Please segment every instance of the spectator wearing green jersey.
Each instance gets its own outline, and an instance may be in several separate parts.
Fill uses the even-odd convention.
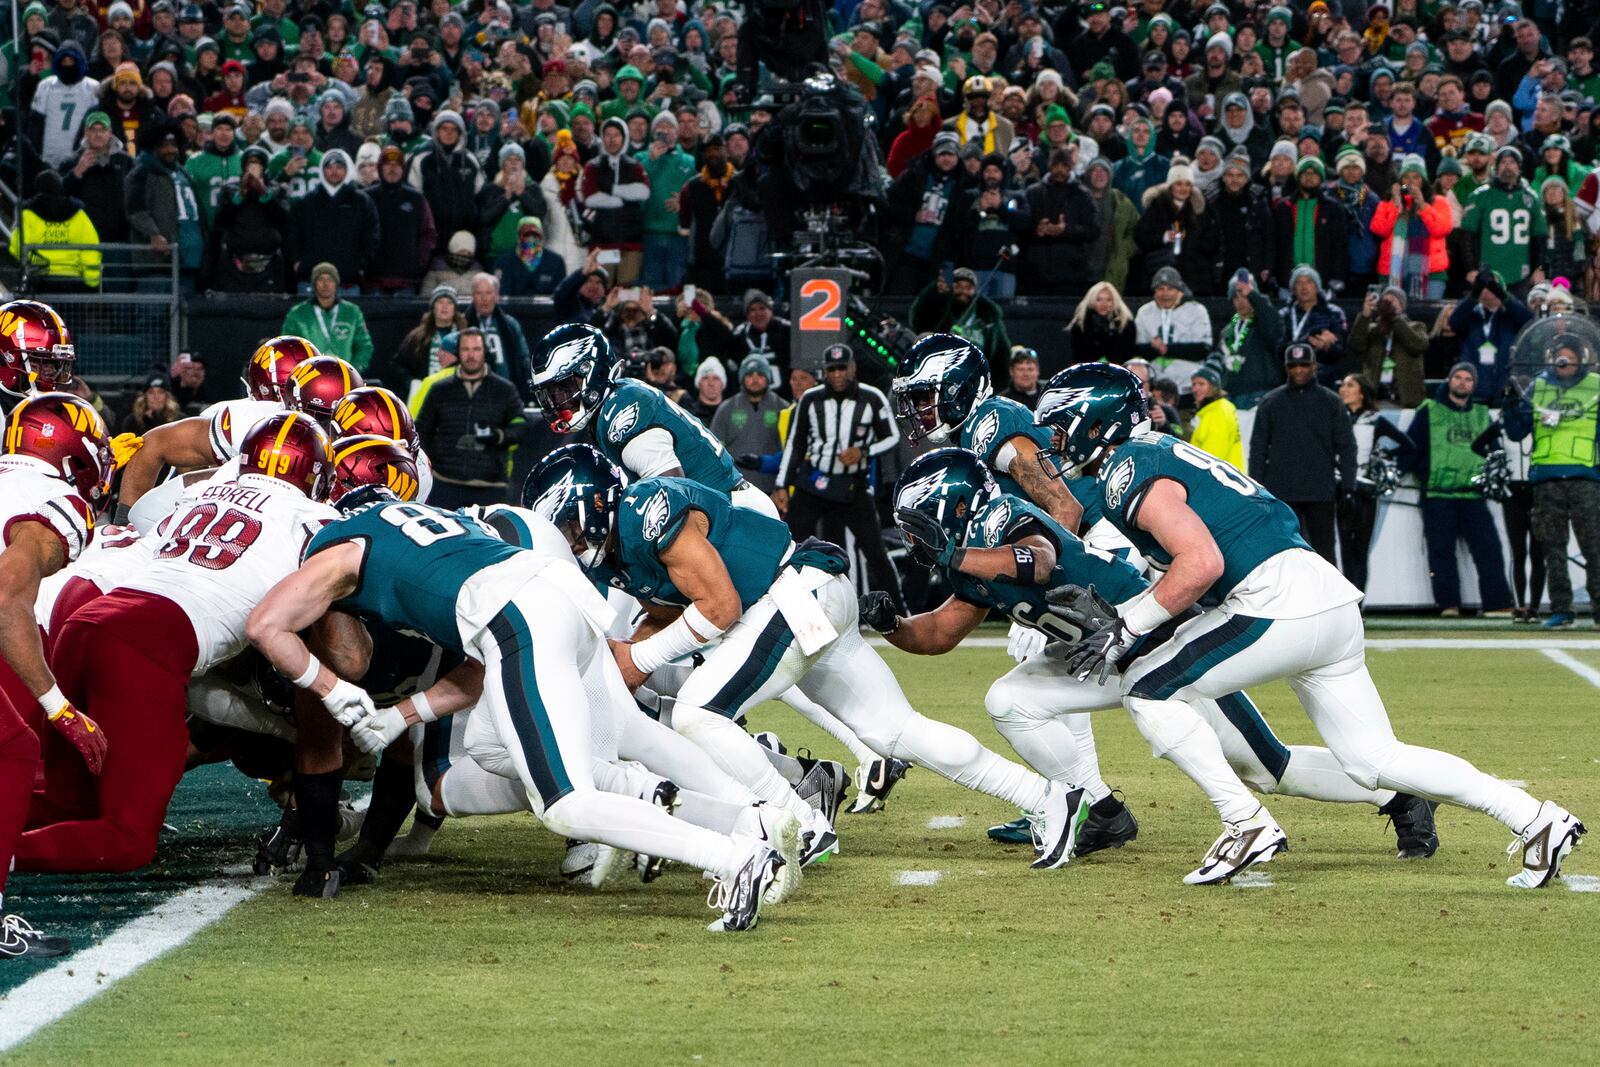
[[[1543,246],[1547,231],[1545,215],[1537,196],[1522,180],[1522,156],[1517,148],[1507,145],[1494,152],[1493,179],[1473,192],[1466,205],[1461,228],[1476,237],[1466,248],[1471,264],[1467,277],[1470,283],[1484,270],[1492,270],[1508,287],[1519,288],[1525,283],[1544,280],[1542,271],[1536,268],[1543,258]]]

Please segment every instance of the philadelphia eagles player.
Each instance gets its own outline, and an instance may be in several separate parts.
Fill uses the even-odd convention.
[[[1521,852],[1522,870],[1507,881],[1514,888],[1540,888],[1559,876],[1561,863],[1585,832],[1583,824],[1563,808],[1485,774],[1460,757],[1399,742],[1366,667],[1359,592],[1303,541],[1293,511],[1235,468],[1168,435],[1149,434],[1146,402],[1137,377],[1115,366],[1086,363],[1053,377],[1040,401],[1035,422],[1052,430],[1052,447],[1040,456],[1053,467],[1095,474],[1102,490],[1105,515],[1165,574],[1142,597],[1121,606],[1074,647],[1066,662],[1081,679],[1126,662],[1140,639],[1201,604],[1202,614],[1178,623],[1170,642],[1129,664],[1121,679],[1128,707],[1147,714],[1194,697],[1216,697],[1274,679],[1285,678],[1350,779],[1366,788],[1390,789],[1485,812],[1518,834],[1508,853]],[[1242,808],[1223,814],[1230,827],[1205,861],[1217,865],[1278,830],[1269,817]]]
[[[1098,495],[1088,478],[1069,482],[1047,475],[1036,462],[1037,451],[1049,444],[1049,434],[1033,425],[1032,412],[1013,400],[993,395],[987,356],[972,342],[953,334],[931,334],[918,340],[904,359],[906,373],[892,383],[893,402],[908,441],[942,443],[955,439],[985,462],[1004,493],[1029,501],[1070,532],[1081,534],[1086,543],[1129,560],[1137,569],[1143,565],[1125,538],[1099,516]],[[1031,717],[1014,707],[998,707],[991,701],[989,707],[1002,733],[1011,736],[1000,720],[1020,720],[1017,728],[1027,730],[1036,750],[1056,753],[1051,765],[1071,766],[1070,779],[1082,785],[1094,806],[1078,842],[1080,853],[1119,846],[1137,837],[1138,822],[1101,776],[1091,721],[1086,712]],[[1039,655],[1047,638],[1039,629],[1013,621],[1007,649],[1019,664]],[[989,829],[988,837],[1010,844],[1030,839],[1027,816]],[[1054,778],[1045,768],[1019,749],[1029,764]],[[1071,760],[1073,745],[1079,756]]]
[[[575,565],[509,546],[464,515],[399,501],[381,487],[368,487],[346,498],[346,515],[313,536],[300,569],[278,584],[249,617],[249,637],[279,671],[317,694],[344,725],[371,732],[378,713],[367,691],[339,679],[309,653],[298,632],[336,603],[351,614],[384,620],[470,658],[482,667],[481,694],[457,669],[408,701],[405,724],[451,715],[478,702],[475,724],[490,727],[545,827],[566,837],[595,841],[637,853],[662,856],[715,874],[716,931],[753,928],[763,899],[786,863],[775,849],[750,838],[732,837],[688,824],[644,800],[596,789],[590,755],[591,717],[612,713],[588,700],[581,675],[597,658],[609,655],[603,637],[611,612]]]
[[[903,759],[1038,814],[1038,869],[1066,866],[1087,810],[1081,789],[1052,783],[988,750],[964,731],[921,715],[910,706],[888,666],[864,641],[858,629],[857,601],[841,549],[814,538],[795,546],[785,523],[732,505],[723,496],[684,478],[648,478],[630,485],[613,506],[610,490],[621,479],[596,451],[573,445],[544,461],[530,476],[546,515],[569,535],[574,553],[595,573],[640,599],[649,615],[633,641],[612,646],[626,681],[636,687],[663,664],[704,650],[704,660],[681,687],[671,710],[672,726],[700,744],[726,771],[769,803],[794,805],[793,794],[737,720],[747,709],[794,685],[833,709],[882,756]]]
[[[883,603],[865,607],[875,594],[864,597],[863,617],[903,651],[938,655],[951,650],[993,611],[1002,612],[1058,642],[1073,643],[1081,638],[1085,603],[1101,614],[1143,595],[1149,584],[1133,566],[1076,538],[1039,509],[1016,496],[1000,493],[982,463],[966,449],[942,449],[919,458],[906,470],[897,498],[896,518],[918,561],[937,569],[951,586],[952,598],[933,611],[900,620]],[[1428,855],[1434,850],[1430,807],[1414,797],[1395,804],[1395,794],[1366,789],[1349,780],[1327,748],[1282,745],[1245,693],[1230,693],[1216,700],[1194,699],[1188,704],[1217,738],[1234,773],[1255,791],[1337,802],[1389,804],[1401,837],[1401,855]],[[1121,703],[1117,687],[1073,679],[1058,656],[1048,655],[1023,662],[991,687],[986,701],[999,729],[1030,764],[1056,779],[1070,767],[1039,733],[1038,724],[1071,711],[1104,709]],[[1214,801],[1238,796],[1234,782],[1212,765],[1212,774],[1195,779]],[[1160,754],[1173,729],[1135,714],[1134,719]],[[1159,647],[1171,627],[1140,643],[1137,653],[1144,656]],[[1181,768],[1192,765],[1196,755],[1167,753]],[[1219,881],[1239,871],[1213,871],[1205,881]],[[1196,741],[1202,759],[1211,746],[1204,739]],[[1413,827],[1413,812],[1425,825]],[[1007,568],[1008,553],[1019,565]]]
[[[579,433],[593,421],[593,438],[601,454],[632,481],[655,476],[682,477],[727,496],[735,506],[751,509],[777,520],[778,514],[770,497],[741,476],[720,441],[700,422],[652,386],[623,377],[608,338],[592,326],[573,323],[554,328],[541,339],[531,357],[534,394],[553,431],[563,434]],[[851,810],[864,812],[881,809],[893,787],[907,770],[903,761],[883,761],[834,715],[794,689],[779,698],[847,747],[856,760],[857,801]],[[796,762],[785,760],[792,774],[799,773]]]

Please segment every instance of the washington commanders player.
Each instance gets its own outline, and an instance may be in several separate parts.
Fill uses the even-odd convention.
[[[44,719],[54,730],[42,732],[46,749],[75,764],[78,774],[97,775],[108,751],[107,736],[65,696],[48,664],[33,611],[39,582],[81,554],[93,534],[93,507],[107,492],[114,469],[105,424],[89,404],[63,393],[22,398],[6,422],[0,469],[0,665],[0,958],[61,955],[70,948],[65,939],[39,933],[18,915],[3,913],[3,893],[18,837],[25,825],[42,743],[30,725]]]
[[[75,350],[68,330],[58,314],[46,304],[31,300],[14,300],[0,306],[0,413],[8,413],[21,399],[34,394],[57,391],[71,383],[75,364]]]
[[[411,415],[402,399],[386,388],[375,386],[362,386],[349,390],[335,405],[332,416],[333,432],[342,438],[359,435],[376,435],[401,444],[415,463],[419,481],[416,502],[427,503],[434,480],[431,461],[423,449]]]
[[[241,441],[241,473],[232,480],[212,482],[194,494],[163,528],[149,561],[110,592],[81,607],[53,636],[54,662],[63,692],[106,722],[106,731],[123,742],[112,748],[97,780],[69,762],[47,757],[46,790],[34,800],[29,829],[17,842],[17,868],[47,871],[127,871],[151,861],[170,797],[184,769],[187,741],[185,700],[189,679],[245,648],[244,623],[251,609],[279,579],[297,569],[301,551],[318,529],[337,514],[323,502],[334,463],[330,444],[313,419],[284,411],[258,423]]]

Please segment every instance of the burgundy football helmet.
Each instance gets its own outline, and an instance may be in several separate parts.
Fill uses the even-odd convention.
[[[385,388],[376,386],[364,386],[353,390],[340,400],[334,408],[333,417],[336,432],[343,436],[376,435],[401,443],[414,457],[420,449],[420,442],[410,412],[398,396]]]
[[[72,383],[75,364],[75,350],[68,330],[58,314],[46,304],[32,300],[13,300],[0,306],[0,390],[15,397],[25,396],[32,392],[54,392]]]
[[[245,369],[244,381],[249,399],[279,403],[287,403],[286,389],[291,374],[300,364],[322,356],[319,350],[310,340],[294,335],[282,335],[265,340],[255,351]]]
[[[45,393],[24,398],[7,418],[4,445],[4,454],[30,456],[45,461],[89,503],[98,503],[109,491],[115,467],[105,423],[93,406],[73,395],[62,393]]]
[[[315,420],[299,412],[284,412],[258,422],[246,435],[240,446],[241,474],[258,474],[284,481],[302,491],[309,499],[325,501],[333,469],[333,455],[327,436]]]
[[[403,444],[380,435],[364,434],[344,437],[334,443],[334,469],[328,502],[336,503],[347,493],[365,486],[380,486],[386,488],[402,501],[416,500],[420,484],[418,469],[415,461]]]
[[[364,386],[364,380],[358,371],[346,361],[332,356],[320,355],[298,365],[290,375],[283,402],[289,409],[309,415],[317,420],[322,427],[332,430],[334,411],[339,402],[353,390]]]

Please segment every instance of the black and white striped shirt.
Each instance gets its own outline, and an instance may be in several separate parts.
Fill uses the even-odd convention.
[[[808,390],[800,399],[791,421],[778,476],[778,485],[791,486],[807,467],[827,476],[866,475],[871,458],[893,450],[898,445],[899,435],[889,402],[881,390],[853,381],[844,392],[835,395],[823,384]],[[840,461],[837,454],[849,448],[860,448],[864,455],[856,462],[850,465]]]

